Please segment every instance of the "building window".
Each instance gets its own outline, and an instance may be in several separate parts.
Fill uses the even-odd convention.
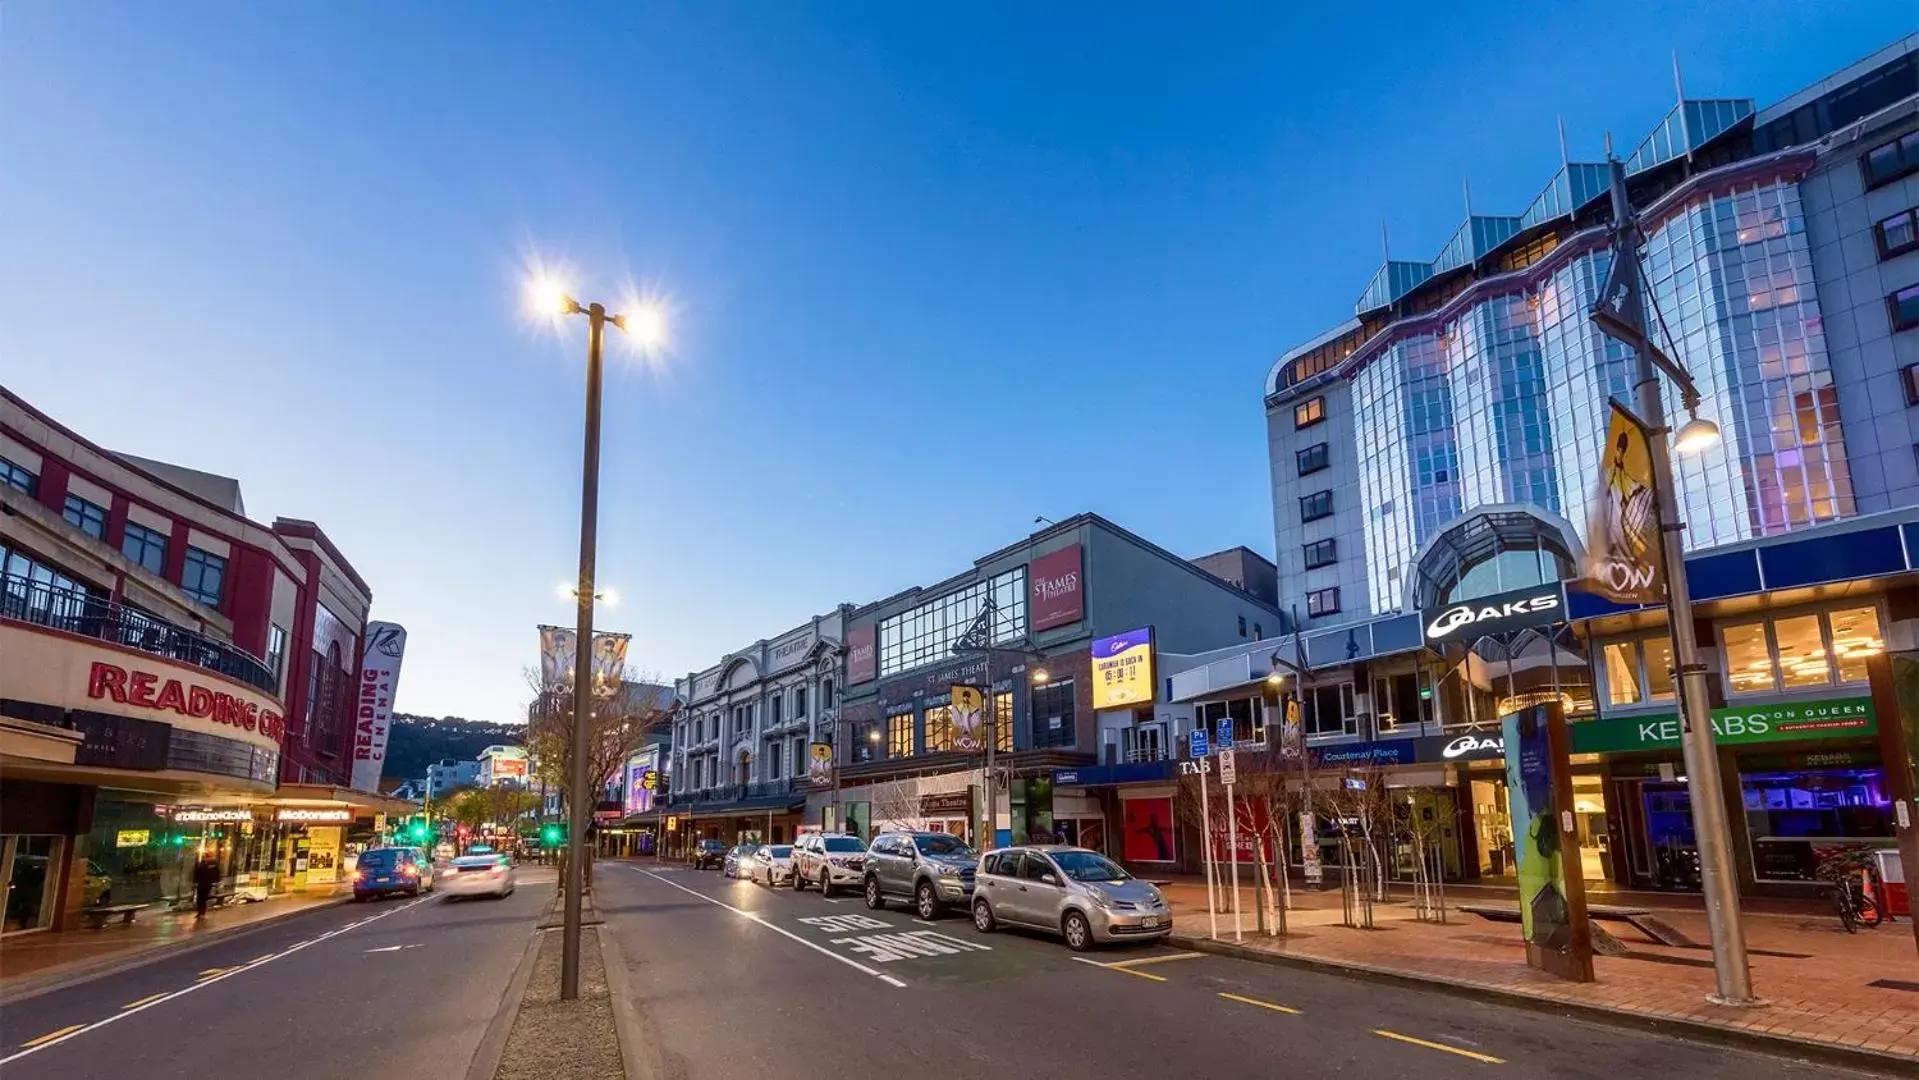
[[[994,726],[995,749],[997,753],[1011,753],[1014,748],[1014,724],[1013,695],[1009,693],[995,694]]]
[[[1875,224],[1875,236],[1881,260],[1888,259],[1919,247],[1919,208],[1910,208]]]
[[[1724,666],[1732,694],[1821,687],[1865,682],[1867,658],[1885,650],[1878,608],[1866,605],[1772,618],[1766,621],[1722,627],[1718,635],[1723,650]]]
[[[1248,630],[1247,621],[1244,615],[1237,616],[1237,628],[1239,636],[1243,638],[1247,636]]]
[[[1299,499],[1301,522],[1306,523],[1322,519],[1331,515],[1333,511],[1333,492],[1329,489],[1304,496]]]
[[[831,709],[834,705],[834,680],[830,677],[822,679],[820,701],[822,709]]]
[[[887,744],[889,757],[909,757],[915,754],[914,727],[914,715],[910,712],[887,717]]]
[[[1900,290],[1887,297],[1888,311],[1894,330],[1907,330],[1919,325],[1919,285],[1913,285]]]
[[[1312,591],[1307,594],[1307,610],[1309,615],[1314,617],[1334,614],[1340,612],[1340,591],[1337,586]]]
[[[808,701],[808,688],[802,684],[793,691],[793,718],[797,720],[807,717]]]
[[[1309,570],[1326,566],[1337,562],[1336,539],[1328,538],[1304,545],[1305,568]]]
[[[269,631],[268,647],[266,658],[269,668],[274,672],[277,686],[282,676],[288,638],[286,630],[277,624],[271,624]]]
[[[1263,640],[1263,627],[1259,622],[1254,622],[1252,630],[1252,637],[1254,641],[1258,641]]]
[[[222,599],[226,559],[212,554],[195,547],[188,546],[182,578],[182,587],[185,592],[209,607],[218,608]]]
[[[1328,464],[1328,444],[1323,442],[1296,452],[1297,473],[1302,477],[1326,468]]]
[[[74,495],[67,495],[63,512],[65,520],[76,528],[97,540],[104,540],[106,532],[107,514],[105,509],[89,501]]]
[[[763,756],[766,763],[767,774],[766,779],[770,781],[780,781],[784,757],[779,751],[778,743],[769,743]]]
[[[879,675],[883,677],[951,658],[952,649],[979,616],[990,594],[998,611],[992,636],[995,643],[1023,639],[1027,629],[1026,599],[1028,574],[1024,565],[930,601],[882,621],[878,629]]]
[[[782,722],[784,696],[781,692],[776,690],[769,696],[769,727],[778,727]]]
[[[1317,686],[1306,693],[1302,701],[1302,724],[1308,737],[1328,737],[1358,734],[1358,720],[1353,683],[1349,682]]]
[[[1919,364],[1913,364],[1905,367],[1902,371],[1902,379],[1909,407],[1919,405]]]
[[[1919,130],[1867,151],[1862,160],[1865,184],[1868,189],[1883,185],[1919,170]]]
[[[925,709],[925,745],[927,753],[937,753],[951,751],[953,747],[953,731],[950,706],[936,706]]]
[[[0,483],[13,487],[30,496],[35,494],[37,487],[37,478],[35,474],[5,458],[0,456]]]
[[[1324,420],[1326,413],[1324,395],[1303,402],[1295,406],[1295,430],[1309,427]]]
[[[1195,725],[1216,739],[1220,733],[1220,721],[1230,720],[1233,739],[1237,746],[1266,746],[1267,734],[1261,700],[1257,698],[1246,697],[1220,701],[1199,703],[1194,706]]]
[[[792,775],[797,780],[805,775],[808,762],[808,748],[805,740],[797,739],[791,743],[792,761]]]
[[[166,560],[167,537],[156,531],[130,522],[125,528],[122,546],[122,552],[127,558],[155,574],[164,576]]]
[[[1033,689],[1030,699],[1033,735],[1033,746],[1038,747],[1067,747],[1075,744],[1075,688],[1072,679]]]
[[[1663,637],[1610,642],[1601,648],[1608,705],[1630,706],[1675,699],[1671,639]]]

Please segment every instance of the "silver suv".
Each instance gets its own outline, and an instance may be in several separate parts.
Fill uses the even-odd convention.
[[[1002,923],[1059,933],[1074,950],[1086,950],[1098,942],[1162,938],[1172,932],[1172,912],[1156,886],[1134,877],[1104,855],[1082,848],[1046,845],[1009,848],[988,852],[981,861],[972,906],[973,923],[980,932],[989,932]]]
[[[876,910],[883,908],[887,899],[910,900],[919,918],[932,920],[949,904],[965,907],[973,894],[977,862],[974,851],[954,835],[934,832],[895,832],[878,836],[867,850],[864,881],[866,907]]]
[[[794,869],[793,886],[795,890],[803,890],[809,886],[817,886],[823,895],[830,897],[837,886],[862,886],[866,845],[854,836],[815,833],[802,836],[794,844],[792,860]]]

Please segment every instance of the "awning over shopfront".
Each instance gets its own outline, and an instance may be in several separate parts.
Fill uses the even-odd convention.
[[[405,816],[420,812],[421,804],[413,801],[328,785],[296,784],[282,784],[273,797],[260,801],[276,809],[276,816],[284,820],[301,820],[300,810],[314,814],[306,820],[329,824],[327,818],[318,816],[321,811],[347,811],[353,816],[344,820],[383,814],[393,817]],[[280,815],[280,809],[288,812]]]

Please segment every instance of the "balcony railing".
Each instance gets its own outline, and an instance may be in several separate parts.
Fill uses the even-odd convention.
[[[747,784],[726,784],[690,791],[673,791],[672,796],[673,805],[734,802],[757,798],[797,794],[795,782],[789,778],[780,780],[755,782]]]
[[[262,661],[229,642],[179,627],[133,608],[106,600],[89,591],[38,582],[19,574],[0,575],[0,617],[97,639],[213,671],[277,697],[279,693],[275,673]]]

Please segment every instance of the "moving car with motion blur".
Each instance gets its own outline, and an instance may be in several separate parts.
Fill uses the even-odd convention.
[[[1134,877],[1106,856],[1086,849],[1052,845],[1038,845],[993,850],[981,859],[972,902],[973,922],[980,932],[990,932],[1003,923],[1060,934],[1074,951],[1084,951],[1099,943],[1127,940],[1158,940],[1172,932],[1172,912],[1156,886]]]
[[[790,881],[793,871],[792,853],[794,848],[790,845],[770,845],[759,848],[751,858],[750,875],[755,881],[759,881],[770,887]]]
[[[353,894],[356,901],[369,899],[376,896],[396,894],[413,896],[432,891],[434,885],[433,868],[425,854],[418,849],[407,847],[377,847],[361,852],[352,876]]]
[[[696,846],[693,858],[693,866],[695,870],[708,869],[722,869],[727,848],[721,840],[710,838],[700,840]]]
[[[881,910],[889,899],[910,900],[918,917],[933,920],[949,904],[965,908],[973,895],[977,862],[973,850],[956,836],[937,832],[892,832],[876,837],[867,851],[863,873],[864,896],[868,909]]]
[[[823,896],[830,897],[837,886],[859,887],[862,882],[866,845],[854,836],[814,833],[799,837],[794,846],[793,861],[794,865],[793,888],[803,890],[809,886],[818,886]]]
[[[439,870],[435,886],[450,899],[484,895],[502,899],[512,894],[516,885],[515,872],[509,857],[495,853],[476,853],[471,853],[453,859]]]
[[[722,873],[726,878],[741,878],[745,867],[750,864],[752,858],[760,849],[761,845],[741,843],[728,850],[723,860]]]

